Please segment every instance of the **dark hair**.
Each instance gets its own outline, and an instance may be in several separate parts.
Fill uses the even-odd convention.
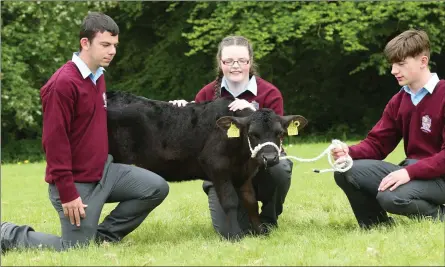
[[[111,17],[102,13],[96,12],[89,12],[87,16],[84,19],[82,23],[79,36],[79,40],[83,38],[87,38],[91,43],[98,32],[102,33],[106,31],[110,32],[113,37],[119,34],[119,27]],[[80,51],[82,48],[80,45]]]
[[[403,61],[406,57],[415,57],[422,54],[430,58],[430,43],[429,38],[426,32],[419,30],[407,30],[398,35],[388,42],[384,49],[384,53],[387,59],[390,63],[394,63]]]
[[[251,66],[249,72],[249,76],[257,75],[257,67],[254,61],[253,55],[253,49],[248,39],[242,36],[227,36],[219,43],[216,58],[216,76],[215,80],[216,82],[214,86],[214,98],[220,97],[220,88],[223,76],[224,76],[221,68],[220,64],[222,49],[225,47],[234,45],[239,46],[243,46],[247,47],[249,54],[249,58]]]

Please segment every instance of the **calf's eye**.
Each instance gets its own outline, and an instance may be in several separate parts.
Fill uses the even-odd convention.
[[[259,139],[259,135],[255,133],[249,133],[249,136],[252,138]]]
[[[281,137],[280,138],[284,136],[285,132],[283,131],[279,131],[281,132],[277,132],[277,137]]]

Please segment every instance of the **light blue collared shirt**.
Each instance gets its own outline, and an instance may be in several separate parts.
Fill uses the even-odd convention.
[[[86,64],[79,56],[79,52],[75,52],[74,54],[73,52],[72,60],[78,68],[81,73],[82,76],[85,80],[88,76],[92,80],[95,85],[96,83],[99,78],[104,72],[105,69],[103,67],[99,67],[96,72],[97,73],[93,74]]]
[[[225,77],[222,78],[221,85],[221,89],[224,87],[227,91],[235,97],[237,97],[246,91],[248,91],[252,92],[256,97],[257,93],[257,85],[255,76],[253,75],[249,81],[246,87],[243,91],[238,92],[237,94],[231,91],[228,85],[227,81]]]
[[[406,85],[402,87],[403,90],[409,94],[410,94],[412,102],[415,106],[429,93],[432,94],[439,80],[437,73],[432,73],[431,77],[424,87],[420,89],[417,93],[413,93],[410,88]]]

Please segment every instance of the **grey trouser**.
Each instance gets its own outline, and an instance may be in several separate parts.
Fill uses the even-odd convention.
[[[261,167],[253,181],[253,185],[257,200],[262,202],[260,217],[261,221],[266,225],[274,227],[278,226],[277,220],[283,209],[284,202],[290,187],[293,164],[289,159],[283,159],[275,166],[265,169]],[[208,196],[208,201],[213,227],[221,236],[228,236],[230,233],[237,232],[232,229],[228,229],[226,215],[220,203],[216,192],[212,182],[206,180],[203,184],[203,190]],[[247,211],[237,195],[235,191],[231,197],[238,200],[238,222],[240,229],[244,232],[250,231],[251,227]]]
[[[345,173],[335,172],[334,177],[337,184],[344,192],[348,199],[360,227],[367,228],[376,224],[390,221],[387,215],[387,212],[394,214],[403,215],[412,218],[426,216],[443,220],[444,208],[441,204],[445,204],[445,179],[441,178],[424,180],[412,180],[407,183],[400,186],[393,191],[389,191],[389,188],[384,191],[378,191],[379,184],[385,176],[392,172],[400,169],[417,161],[408,159],[397,165],[382,161],[376,160],[355,160],[352,168]]]
[[[2,243],[6,245],[6,249],[16,247],[20,248],[29,247],[46,247],[53,248],[59,251],[75,246],[88,245],[92,240],[98,242],[103,241],[114,242],[119,241],[139,226],[153,209],[162,203],[169,191],[169,186],[163,178],[152,172],[135,166],[112,163],[112,158],[109,154],[102,179],[97,183],[74,183],[84,204],[89,205],[85,210],[87,218],[81,219],[80,227],[71,224],[69,218],[64,215],[58,191],[55,185],[49,184],[49,197],[60,218],[62,237],[34,231],[32,227],[25,225],[19,226],[7,223],[2,228]],[[112,212],[98,225],[102,209],[105,203],[114,203],[120,202]]]

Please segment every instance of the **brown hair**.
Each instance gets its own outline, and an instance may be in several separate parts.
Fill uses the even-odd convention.
[[[234,45],[239,46],[243,46],[247,47],[249,54],[249,58],[251,66],[250,65],[249,76],[257,75],[257,66],[254,61],[252,45],[250,43],[248,39],[242,36],[227,36],[219,43],[218,47],[218,51],[216,55],[216,76],[215,80],[216,82],[214,86],[214,98],[220,97],[220,88],[223,76],[224,76],[222,70],[220,66],[221,54],[223,48],[225,47]]]
[[[119,34],[119,28],[115,21],[109,16],[99,12],[89,12],[87,16],[83,20],[80,30],[79,35],[79,40],[86,37],[91,42],[95,37],[98,32],[102,33],[106,31],[110,32],[113,37]],[[79,47],[79,51],[83,50],[81,44]]]
[[[421,30],[407,30],[398,35],[388,42],[384,49],[384,53],[387,59],[390,63],[394,63],[403,61],[408,57],[415,57],[422,54],[430,58],[430,42],[427,33]]]

